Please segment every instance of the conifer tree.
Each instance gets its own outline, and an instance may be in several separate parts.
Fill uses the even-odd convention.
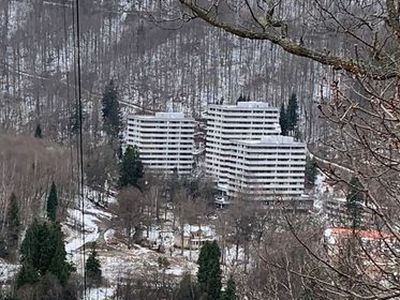
[[[287,126],[287,130],[290,131],[294,131],[297,129],[298,119],[299,118],[298,113],[298,105],[297,98],[296,94],[293,93],[289,99],[289,101],[286,113]]]
[[[9,207],[7,211],[6,228],[6,239],[7,251],[9,255],[15,253],[18,247],[18,243],[20,231],[21,224],[20,223],[19,209],[17,199],[13,192],[10,197]]]
[[[144,176],[143,170],[143,166],[140,157],[139,152],[137,147],[128,146],[124,154],[123,154],[121,166],[120,171],[120,188],[124,187],[131,186],[140,188],[139,180]]]
[[[53,181],[51,186],[47,202],[47,216],[51,221],[55,222],[57,218],[58,198],[55,182]]]
[[[314,158],[311,158],[307,157],[305,168],[305,182],[308,187],[314,187],[318,172],[317,168],[317,164]]]
[[[70,130],[72,134],[77,134],[79,131],[79,122],[80,124],[79,112],[77,108],[75,107],[73,107],[71,116],[70,117]]]
[[[26,284],[32,284],[38,281],[48,272],[52,273],[58,279],[60,283],[64,285],[67,281],[72,271],[72,266],[66,261],[66,253],[60,224],[49,223],[45,222],[41,223],[35,220],[28,229],[21,245],[21,258],[20,262],[22,266],[17,276],[17,288],[18,288]]]
[[[4,238],[0,236],[0,258],[5,258],[9,255],[8,254],[7,244]]]
[[[119,140],[120,136],[120,131],[122,126],[121,121],[120,106],[119,108],[118,94],[117,87],[112,79],[105,88],[103,95],[102,102],[102,112],[104,125],[104,129],[107,134],[112,141]]]
[[[281,129],[281,135],[286,136],[288,135],[287,120],[287,116],[284,103],[282,103],[281,106],[280,113],[279,122]]]
[[[221,280],[220,255],[221,257],[220,249],[216,241],[210,242],[207,241],[201,248],[198,260],[199,267],[197,276],[198,278],[199,289],[200,293],[204,299],[211,300],[220,299],[221,289],[222,285]]]
[[[230,276],[227,282],[227,287],[225,291],[222,294],[221,300],[237,300],[236,291],[236,285],[234,280],[232,276]]]
[[[98,286],[101,282],[102,274],[100,262],[97,257],[97,253],[95,249],[95,244],[86,262],[85,269],[86,274],[89,286],[91,287],[94,286]]]
[[[38,123],[35,130],[34,137],[36,138],[40,138],[44,137],[42,135],[42,131],[40,123]]]
[[[351,224],[349,225],[354,229],[358,229],[361,225],[362,211],[362,205],[364,201],[364,197],[361,190],[362,189],[362,185],[357,177],[352,177],[350,181],[350,190],[348,195],[347,196],[346,200],[347,200],[346,204],[350,217]]]

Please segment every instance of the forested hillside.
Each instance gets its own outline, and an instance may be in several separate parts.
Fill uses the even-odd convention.
[[[278,107],[282,101],[287,101],[291,93],[297,93],[301,108],[306,111],[309,120],[312,100],[319,96],[323,82],[323,69],[312,62],[287,54],[277,47],[263,41],[252,41],[238,38],[206,25],[200,21],[175,24],[166,21],[156,1],[102,1],[88,0],[81,3],[81,24],[82,78],[85,106],[85,126],[93,131],[99,130],[100,98],[105,85],[113,77],[118,85],[123,103],[141,110],[162,110],[173,108],[199,117],[208,102],[219,101],[222,97],[226,102],[236,100],[240,94],[249,95],[251,99],[267,101]],[[0,119],[9,130],[28,131],[32,132],[39,120],[46,134],[60,141],[68,139],[69,130],[74,103],[74,35],[72,5],[70,0],[33,0],[19,1],[13,0],[0,2],[1,51],[0,90],[1,94]],[[294,13],[300,17],[303,12],[299,10]]]
[[[278,299],[400,299],[399,257],[400,246],[400,130],[400,1],[390,0],[157,0],[2,0],[0,4],[0,300],[87,299],[202,300]],[[225,119],[222,105],[214,105],[208,116],[204,114],[209,103],[234,103],[240,101],[265,101],[281,110],[257,111],[263,104],[243,103]],[[196,120],[176,118],[177,114],[160,114],[136,127],[134,117],[126,127],[126,115],[131,112],[143,114],[171,110],[182,112]],[[271,133],[283,135],[245,142],[236,140],[236,133],[245,129],[246,137],[259,137]],[[190,172],[180,174],[180,161],[192,166]],[[215,166],[219,178],[211,178],[210,167]],[[191,138],[196,146],[193,152],[189,146]],[[215,139],[219,147],[209,147]]]

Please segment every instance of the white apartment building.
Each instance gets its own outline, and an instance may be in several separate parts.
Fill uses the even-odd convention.
[[[228,158],[226,161],[226,175],[227,179],[226,184],[222,186],[229,198],[238,196],[242,193],[252,200],[262,200],[266,201],[278,198],[283,200],[288,199],[301,199],[304,189],[305,157],[305,144],[299,142],[295,142],[293,137],[276,135],[263,137],[259,140],[236,140],[232,141],[231,147]]]
[[[217,181],[219,187],[222,188],[226,186],[228,178],[228,170],[226,165],[230,158],[232,147],[232,140],[259,140],[264,136],[280,134],[279,115],[279,109],[270,107],[267,103],[261,102],[239,102],[235,105],[224,105],[212,104],[208,106],[207,115],[206,160],[207,175]]]
[[[153,115],[133,115],[128,117],[126,140],[126,145],[133,145],[137,146],[140,152],[140,156],[145,167],[153,171],[171,173],[176,169],[180,175],[186,175],[191,173],[193,164],[194,122],[192,118],[185,117],[183,113],[172,112],[160,112]]]

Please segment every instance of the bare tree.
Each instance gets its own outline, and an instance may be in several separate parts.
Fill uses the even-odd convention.
[[[400,6],[399,1],[387,0],[353,1],[328,0],[290,1],[281,0],[263,1],[205,1],[179,0],[184,8],[182,12],[242,38],[269,42],[280,47],[289,54],[309,59],[323,66],[328,71],[324,77],[318,104],[319,116],[323,117],[322,131],[317,131],[308,147],[318,161],[323,171],[331,180],[350,186],[351,177],[356,175],[360,182],[359,191],[366,195],[364,203],[377,222],[368,227],[368,231],[373,232],[375,243],[386,245],[382,248],[375,246],[373,256],[367,242],[360,232],[354,232],[358,238],[353,239],[347,250],[336,255],[346,257],[340,260],[329,260],[319,246],[313,249],[288,217],[287,222],[296,242],[306,249],[308,254],[321,271],[320,275],[310,275],[307,271],[288,268],[291,273],[304,279],[311,280],[318,286],[319,297],[347,299],[390,299],[400,296],[400,286],[397,273],[393,271],[393,265],[398,267],[399,223],[398,215],[400,202],[399,177],[399,162],[400,133],[397,126],[400,122],[399,95],[399,56],[400,28],[399,24]],[[373,274],[366,271],[366,265],[375,266]],[[361,262],[354,259],[354,251],[363,258]],[[391,242],[386,241],[389,235]]]
[[[72,199],[76,191],[76,186],[73,180],[74,161],[68,150],[50,142],[33,138],[28,136],[0,135],[0,233],[4,228],[5,216],[9,203],[10,194],[14,192],[17,196],[21,223],[26,226],[35,216],[39,216],[44,210],[44,203],[52,181],[57,183],[60,200],[60,216],[64,217],[67,209],[73,203],[68,199]]]
[[[115,211],[117,224],[125,231],[125,235],[127,239],[128,248],[131,248],[135,242],[138,242],[142,237],[143,227],[143,223],[146,221],[145,208],[146,205],[144,197],[142,193],[139,189],[135,188],[127,188],[120,191],[118,197],[118,203],[116,204]]]

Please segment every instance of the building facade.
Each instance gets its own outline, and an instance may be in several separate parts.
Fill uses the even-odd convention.
[[[160,112],[153,115],[133,115],[128,117],[126,140],[127,145],[137,146],[139,150],[141,159],[145,167],[152,171],[164,173],[171,173],[175,170],[181,175],[187,175],[191,173],[193,165],[194,121],[192,118],[186,118],[183,113]]]
[[[305,154],[305,145],[299,142],[295,142],[293,137],[282,136],[268,136],[264,137],[259,140],[233,140],[229,157],[226,163],[226,170],[227,182],[223,187],[228,197],[238,197],[241,193],[255,200],[263,200],[274,199],[278,197],[282,199],[300,199],[304,192]]]
[[[175,236],[175,241],[174,245],[179,248],[189,249],[194,250],[200,249],[207,241],[212,241],[216,240],[216,235],[214,230],[210,226],[204,225],[199,226],[197,225],[193,225],[185,224],[183,227],[183,233],[179,227],[177,234]]]
[[[376,226],[379,222],[379,218],[372,212],[377,209],[371,202],[367,207],[364,202],[356,202],[350,207],[346,198],[340,197],[328,197],[325,201],[323,206],[328,222],[333,226],[352,227],[356,221],[357,227],[366,228]]]
[[[264,136],[280,134],[279,117],[279,109],[270,107],[267,103],[261,102],[239,102],[235,105],[224,105],[212,104],[208,106],[207,115],[206,159],[205,157],[207,175],[215,180],[219,186],[223,186],[227,184],[228,174],[227,164],[230,158],[232,147],[232,140],[259,140]]]

